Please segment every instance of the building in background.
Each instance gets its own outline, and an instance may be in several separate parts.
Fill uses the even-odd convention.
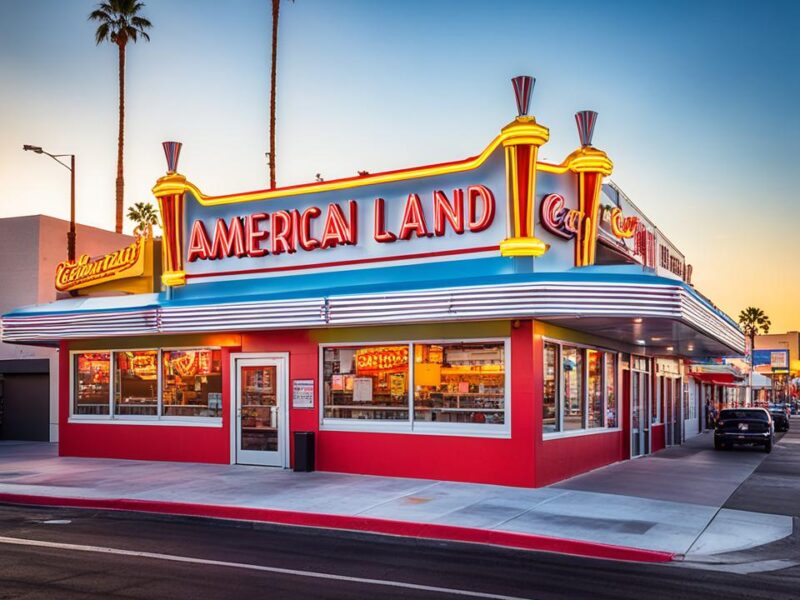
[[[770,402],[785,402],[798,403],[798,386],[800,375],[800,331],[790,331],[785,333],[774,333],[755,336],[755,347],[752,353],[754,371],[767,377],[772,381],[769,392]]]
[[[0,343],[0,440],[19,440],[58,441],[58,350],[53,347]],[[70,222],[42,215],[35,215],[0,219],[0,313],[19,306],[43,304],[56,300],[57,294],[54,281],[56,267],[67,255],[66,240]],[[89,226],[77,225],[77,253],[92,256],[105,253],[130,243],[133,238]]]

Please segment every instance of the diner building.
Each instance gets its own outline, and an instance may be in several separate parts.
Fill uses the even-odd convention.
[[[593,142],[596,112],[577,112],[579,145],[559,163],[542,162],[538,155],[550,132],[527,112],[534,81],[523,76],[513,79],[518,113],[478,155],[462,160],[271,190],[209,196],[178,171],[179,143],[165,142],[168,171],[154,186],[163,224],[161,285],[147,291],[133,288],[147,268],[149,239],[143,238],[111,257],[87,257],[59,266],[57,284],[79,295],[47,304],[19,308],[2,316],[4,342],[59,347],[60,455],[249,464],[285,468],[297,467],[296,433],[312,433],[317,470],[538,487],[607,464],[648,454],[686,438],[688,421],[699,417],[687,407],[690,361],[744,353],[744,338],[737,325],[694,288],[686,258],[620,189],[607,180],[614,164]]]

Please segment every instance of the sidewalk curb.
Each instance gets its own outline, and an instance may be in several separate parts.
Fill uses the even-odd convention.
[[[610,560],[651,563],[665,563],[676,559],[673,553],[556,537],[446,525],[391,520],[378,518],[298,512],[285,510],[130,499],[74,498],[5,493],[0,493],[0,503],[140,512],[184,516],[246,521],[371,533],[415,538],[494,545],[511,548],[555,553]]]

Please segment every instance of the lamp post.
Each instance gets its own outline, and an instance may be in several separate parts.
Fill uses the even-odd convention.
[[[76,261],[76,232],[75,209],[75,154],[65,154],[55,155],[45,151],[40,146],[26,145],[22,146],[24,151],[31,151],[38,154],[44,154],[50,157],[69,170],[71,175],[70,188],[70,226],[67,235],[67,240],[68,260],[72,262]],[[59,159],[69,157],[70,161],[69,164]]]

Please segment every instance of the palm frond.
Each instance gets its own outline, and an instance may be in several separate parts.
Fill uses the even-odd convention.
[[[96,29],[95,37],[96,45],[98,45],[109,38],[110,26],[108,23],[103,23]]]

